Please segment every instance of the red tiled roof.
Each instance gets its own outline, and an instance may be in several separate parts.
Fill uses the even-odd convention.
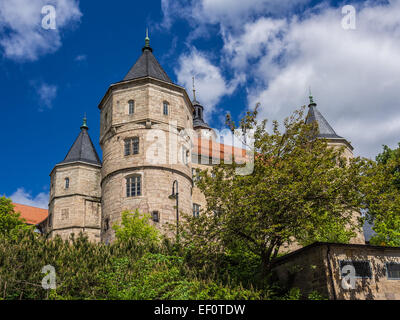
[[[229,159],[234,155],[237,161],[245,161],[247,158],[246,150],[242,148],[238,148],[230,145],[219,143],[215,141],[207,139],[201,139],[193,138],[193,145],[192,152],[195,154],[210,157],[214,157],[218,159],[225,159],[225,160]]]
[[[47,218],[48,214],[48,210],[34,207],[15,203],[13,203],[14,207],[14,211],[20,213],[21,218],[24,218],[28,224],[32,225],[36,225],[42,222]]]

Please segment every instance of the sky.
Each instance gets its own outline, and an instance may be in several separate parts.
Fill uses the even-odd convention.
[[[47,208],[50,182],[49,174],[55,165],[63,160],[80,131],[83,115],[87,114],[90,135],[101,157],[101,150],[98,142],[100,123],[98,105],[110,85],[122,80],[141,53],[147,27],[154,54],[174,83],[184,86],[192,97],[192,75],[196,78],[197,99],[204,105],[206,121],[214,128],[222,129],[228,112],[236,121],[260,102],[260,119],[282,120],[303,105],[308,105],[309,87],[320,111],[339,135],[344,137],[352,143],[355,155],[373,158],[381,151],[384,144],[394,148],[400,140],[400,0],[339,1],[291,0],[154,0],[142,1],[14,0],[0,0],[0,108],[1,114],[0,193],[19,203]],[[47,24],[50,11],[42,10],[48,4],[55,8],[55,25]],[[342,11],[346,4],[355,8],[355,20],[348,20],[348,11]],[[349,22],[354,22],[353,28],[347,28]]]

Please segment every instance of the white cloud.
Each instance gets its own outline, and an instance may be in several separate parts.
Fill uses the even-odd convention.
[[[76,0],[2,0],[0,3],[0,46],[2,47],[3,55],[7,58],[18,61],[36,61],[40,56],[57,51],[61,46],[61,31],[72,26],[79,21],[82,15],[79,9],[79,2]],[[41,12],[44,5],[53,5],[56,10],[56,29],[45,30],[42,26],[42,20],[44,16]]]
[[[36,207],[46,209],[48,209],[49,194],[44,192],[40,193],[35,196],[34,196],[29,192],[28,192],[23,188],[18,188],[16,192],[13,193],[10,197],[14,203],[15,203]]]
[[[44,110],[44,107],[50,109],[52,108],[53,100],[56,98],[58,89],[56,85],[53,85],[45,83],[41,83],[36,89],[39,98],[40,108],[39,110],[42,111]]]
[[[281,119],[301,104],[306,104],[307,87],[311,86],[320,110],[338,133],[351,141],[357,154],[372,157],[381,151],[381,144],[395,145],[400,139],[400,107],[398,85],[400,81],[400,22],[397,18],[400,14],[400,2],[394,1],[387,6],[364,7],[358,10],[357,30],[344,30],[341,26],[341,13],[339,9],[328,8],[318,14],[314,14],[305,19],[292,19],[280,30],[284,31],[267,45],[266,53],[256,61],[253,76],[259,81],[259,85],[251,89],[248,98],[249,106],[261,101],[262,107],[260,116]],[[247,46],[250,44],[238,41],[239,45]],[[247,39],[245,34],[240,36]]]
[[[87,55],[81,54],[77,56],[76,56],[74,60],[78,62],[86,61],[87,59]]]
[[[400,103],[398,86],[400,79],[400,0],[392,0],[385,3],[381,1],[368,1],[358,4],[357,11],[356,30],[343,30],[341,23],[342,18],[341,7],[336,8],[330,7],[328,2],[322,1],[316,7],[294,13],[293,6],[305,4],[309,1],[274,2],[279,8],[269,1],[251,0],[245,2],[222,0],[202,0],[184,8],[182,12],[193,26],[194,32],[203,27],[202,36],[213,34],[222,38],[223,48],[220,53],[211,52],[220,56],[220,60],[214,63],[218,70],[217,75],[227,83],[233,82],[227,74],[234,74],[246,88],[248,107],[253,107],[257,102],[261,102],[260,117],[281,120],[301,105],[308,103],[308,89],[310,85],[321,112],[339,134],[352,142],[357,155],[373,157],[381,150],[381,144],[396,146],[400,136]],[[183,82],[187,88],[191,87],[188,74]],[[169,7],[170,12],[178,5],[174,5]],[[215,31],[215,25],[219,26],[219,33]],[[224,95],[218,94],[216,101]],[[243,84],[244,77],[248,81]],[[208,97],[201,94],[203,99]]]
[[[205,54],[200,52],[193,48],[190,53],[180,56],[177,69],[175,71],[179,83],[189,90],[192,86],[192,77],[195,76],[196,98],[203,106],[207,108],[206,119],[209,119],[214,111],[219,100],[225,95],[230,95],[235,89],[238,84],[240,79],[237,79],[229,83],[225,80],[220,69],[216,66],[207,58]]]
[[[164,18],[163,25],[167,28],[171,26],[174,20],[178,17],[186,19],[197,28],[203,28],[204,25],[211,24],[220,24],[225,27],[232,28],[239,28],[243,25],[243,21],[250,19],[250,17],[259,16],[263,14],[272,14],[279,15],[287,13],[291,9],[307,4],[311,0],[249,0],[245,1],[241,0],[193,0],[189,1],[183,0],[163,0],[161,1]]]

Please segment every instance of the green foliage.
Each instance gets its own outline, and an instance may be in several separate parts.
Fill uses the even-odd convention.
[[[369,222],[374,224],[373,230],[377,233],[370,241],[370,244],[388,246],[400,246],[400,148],[392,150],[385,145],[383,152],[376,157],[377,162],[370,161],[365,165],[364,172],[363,191],[365,204],[367,211],[366,215]]]
[[[308,296],[308,300],[328,300],[321,295],[321,294],[316,291],[312,291]]]
[[[26,225],[24,220],[20,216],[20,214],[14,211],[14,207],[11,200],[5,197],[0,197],[0,233],[5,234],[14,235],[18,230],[27,229],[31,229],[32,227]]]
[[[360,159],[345,159],[344,148],[330,148],[325,139],[315,139],[318,128],[314,125],[305,125],[302,108],[284,121],[282,133],[277,121],[272,122],[272,130],[267,130],[267,120],[257,123],[257,109],[253,112],[249,112],[239,125],[245,133],[254,128],[254,169],[251,175],[241,176],[236,174],[237,164],[228,165],[223,163],[213,167],[211,176],[209,171],[199,172],[200,180],[196,183],[207,199],[207,211],[203,218],[189,220],[188,233],[185,239],[200,251],[197,256],[207,253],[205,257],[225,255],[239,243],[241,247],[259,257],[262,262],[263,277],[268,275],[273,261],[277,256],[282,245],[297,242],[304,244],[320,241],[348,242],[361,227],[360,221],[354,221],[353,214],[360,211],[363,205],[360,184],[362,180],[361,170],[364,162]],[[231,129],[235,129],[235,124],[228,120]]]
[[[124,211],[122,214],[121,225],[115,224],[112,226],[116,233],[116,237],[118,241],[123,242],[133,239],[138,245],[146,246],[155,245],[159,244],[160,236],[158,229],[154,226],[149,223],[152,217],[148,214],[141,215],[137,209],[135,212]]]
[[[300,300],[301,298],[301,292],[299,288],[291,288],[289,292],[282,298],[285,300]]]
[[[72,237],[69,242],[60,239],[48,240],[30,230],[22,230],[13,237],[5,235],[0,235],[0,299],[55,299],[59,300],[80,299],[210,299],[260,299],[265,298],[263,293],[250,287],[246,288],[240,285],[226,283],[213,276],[203,277],[198,274],[197,270],[188,265],[183,256],[177,255],[178,250],[174,247],[169,247],[164,244],[157,246],[152,245],[147,247],[136,243],[136,239],[130,237],[126,242],[118,241],[110,245],[90,243],[87,238],[81,234],[77,237]],[[48,292],[41,287],[41,281],[45,275],[40,272],[45,265],[52,265],[56,271],[56,289]]]

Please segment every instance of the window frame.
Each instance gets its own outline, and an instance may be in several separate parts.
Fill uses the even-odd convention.
[[[138,136],[131,138],[132,150],[132,155],[138,155],[140,152],[140,141]]]
[[[131,115],[135,114],[135,101],[133,100],[129,100],[128,103],[128,114]]]
[[[143,186],[142,175],[140,174],[135,174],[125,177],[125,194],[126,198],[134,198],[141,197],[143,194]],[[134,185],[134,189],[135,191],[133,195],[133,183],[132,179],[135,179]]]
[[[136,137],[132,137],[124,139],[124,156],[136,155],[140,154],[140,140],[139,136],[134,136]]]
[[[70,181],[69,177],[66,177],[65,180],[65,186],[64,184],[65,189],[69,189],[70,185]]]
[[[388,266],[391,265],[395,265],[399,266],[399,270],[400,268],[400,262],[387,262],[385,263],[386,273],[386,278],[389,280],[400,280],[400,270],[397,272],[399,272],[399,276],[397,277],[389,277],[389,270]]]
[[[341,279],[344,278],[342,271],[341,271],[345,264],[346,265],[351,265],[355,268],[356,274],[354,278],[357,279],[372,279],[373,275],[373,270],[372,272],[371,264],[369,260],[339,260],[339,267],[340,277]],[[369,276],[361,276],[357,275],[357,271],[353,264],[354,262],[359,263],[368,263],[368,267],[370,274]],[[341,263],[345,263],[342,268]]]
[[[201,205],[197,204],[198,203],[193,203],[192,214],[193,212],[193,217],[199,217],[201,208]],[[195,208],[197,209],[195,212]]]
[[[159,211],[155,210],[153,210],[152,213],[152,221],[156,223],[159,223],[160,221],[160,215]],[[155,219],[155,217],[156,215],[157,219]]]
[[[164,101],[163,104],[163,115],[168,116],[169,114],[169,103],[166,101]]]

